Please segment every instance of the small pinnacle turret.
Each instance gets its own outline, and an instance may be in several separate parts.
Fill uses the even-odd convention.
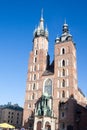
[[[43,11],[42,9],[41,15],[40,22],[37,28],[35,28],[34,33],[34,38],[39,36],[43,36],[47,38],[48,40],[48,31],[47,26],[44,30],[44,22],[43,15]]]
[[[55,40],[56,43],[59,43],[60,42],[60,38],[58,36],[58,34]]]
[[[59,37],[56,38],[55,42],[57,43],[61,42],[68,41],[72,40],[72,36],[69,32],[68,24],[66,23],[66,19],[63,25],[62,34],[59,39]]]

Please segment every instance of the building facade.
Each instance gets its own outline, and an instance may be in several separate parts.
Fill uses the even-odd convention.
[[[62,130],[66,130],[64,129],[69,130],[87,130],[87,120],[86,122],[87,118],[87,106],[84,105],[86,104],[78,104],[78,103],[72,95],[66,102],[60,102],[59,109],[59,128]]]
[[[40,21],[40,22],[38,27],[34,30],[33,44],[33,48],[30,54],[28,69],[27,81],[24,108],[23,121],[23,125],[30,130],[42,130],[40,129],[46,130],[44,129],[51,130],[58,130],[67,129],[67,124],[61,124],[65,126],[61,128],[60,111],[60,103],[64,102],[64,103],[68,101],[71,96],[73,96],[76,101],[81,104],[82,101],[85,105],[86,103],[86,99],[84,95],[78,87],[77,76],[76,55],[76,47],[73,41],[72,35],[69,32],[68,24],[64,23],[61,36],[56,38],[55,40],[54,49],[54,58],[52,63],[50,65],[50,57],[48,53],[48,36],[49,34],[47,28],[44,28],[44,20],[42,15]]]
[[[0,123],[1,123],[5,122],[10,124],[14,126],[16,127],[14,128],[21,128],[22,126],[23,112],[23,108],[18,106],[18,104],[12,105],[11,104],[11,103],[6,104],[8,105],[1,105],[0,108],[0,113],[1,111],[0,116]]]

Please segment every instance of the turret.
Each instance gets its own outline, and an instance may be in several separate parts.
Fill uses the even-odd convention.
[[[56,39],[55,38],[55,43],[58,43],[66,41],[72,41],[72,36],[69,32],[68,23],[67,25],[66,20],[64,24],[63,25],[62,34],[59,38],[58,35]]]

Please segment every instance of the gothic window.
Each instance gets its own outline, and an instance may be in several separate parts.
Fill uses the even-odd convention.
[[[34,52],[34,55],[37,55],[38,53],[38,51],[36,49]]]
[[[65,93],[66,92],[62,91],[62,97],[65,98]]]
[[[35,88],[35,82],[33,85],[33,91]]]
[[[65,69],[63,69],[62,74],[64,77],[65,75]]]
[[[62,54],[65,54],[65,49],[63,47],[62,52]]]
[[[35,96],[35,95],[33,92],[32,97],[33,100]]]
[[[45,82],[44,91],[44,93],[46,93],[51,96],[52,96],[52,80],[51,79],[47,79]]]
[[[63,111],[61,114],[62,119],[63,117],[64,119],[65,114]]]
[[[65,87],[65,80],[63,79],[62,83],[62,87]]]
[[[34,80],[36,80],[36,74],[34,74]]]
[[[34,71],[36,71],[36,64],[34,67]]]
[[[35,56],[35,62],[37,62],[37,58]]]
[[[62,61],[62,66],[65,66],[65,60]]]
[[[41,130],[42,128],[42,124],[40,120],[38,123],[37,121],[37,129],[35,130]]]
[[[65,54],[65,48],[61,48],[61,54],[60,52],[61,55]]]

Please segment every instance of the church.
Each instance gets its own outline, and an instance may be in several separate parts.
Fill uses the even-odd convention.
[[[41,16],[39,24],[37,28],[35,28],[33,36],[33,47],[30,53],[28,68],[27,78],[26,85],[26,89],[24,106],[23,121],[23,125],[26,129],[31,130],[84,130],[82,129],[87,130],[87,112],[86,97],[78,86],[77,72],[76,57],[76,46],[74,42],[73,41],[72,35],[70,34],[68,25],[66,22],[63,24],[61,36],[57,37],[56,38],[54,42],[54,58],[51,64],[50,61],[50,56],[48,53],[48,39],[49,33],[47,27],[45,29],[43,14],[41,14]]]

